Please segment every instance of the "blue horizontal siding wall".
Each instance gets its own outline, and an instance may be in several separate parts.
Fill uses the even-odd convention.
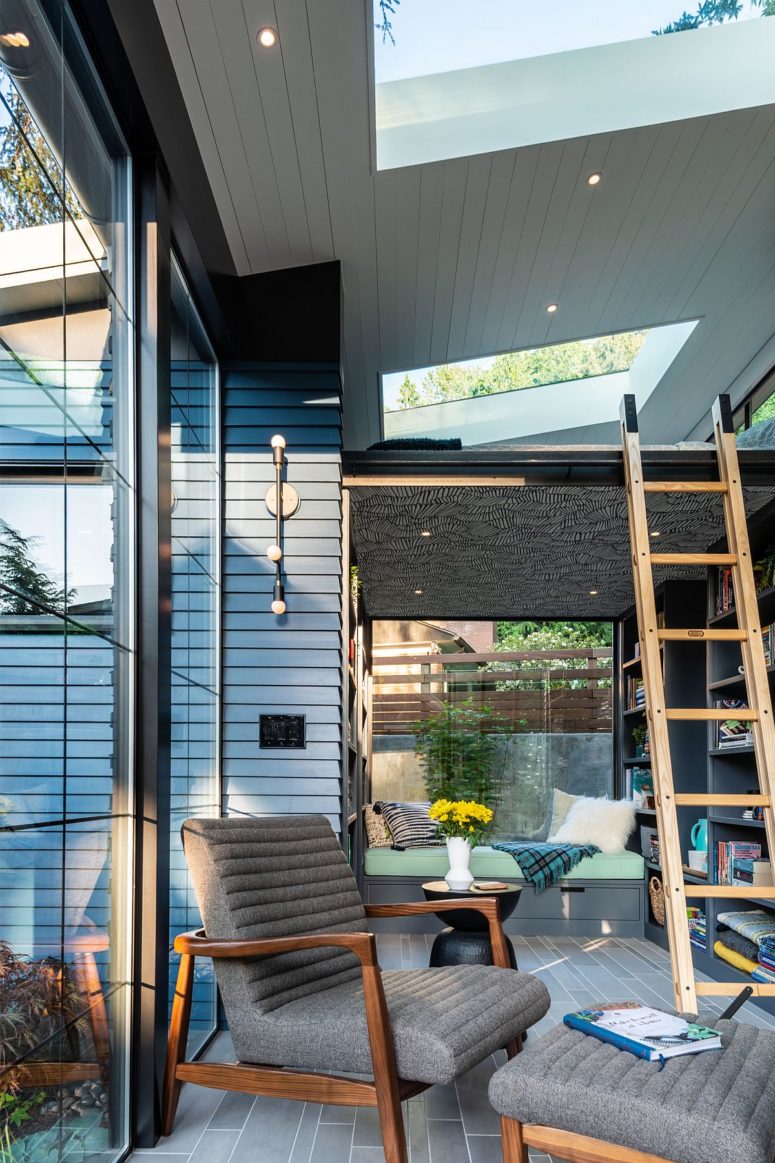
[[[268,365],[243,363],[223,367],[224,529],[223,568],[223,812],[244,815],[323,813],[341,830],[341,650],[341,424],[339,372],[333,365]],[[275,541],[275,524],[264,503],[267,488],[275,481],[269,440],[275,432],[287,439],[287,481],[295,486],[301,497],[300,511],[284,525],[284,564],[287,613],[279,618],[271,613],[274,567],[266,557],[266,547]],[[306,714],[307,749],[296,751],[258,748],[260,713]]]

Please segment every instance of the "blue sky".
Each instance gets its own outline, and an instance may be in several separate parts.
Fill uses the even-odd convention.
[[[375,70],[377,83],[503,61],[520,59],[650,36],[653,30],[677,19],[685,9],[694,13],[700,0],[550,0],[459,0],[402,0],[392,21],[396,44],[383,43],[381,34],[375,30]],[[744,0],[740,19],[760,17],[760,11],[748,0]],[[374,0],[375,18],[379,20],[379,5]]]

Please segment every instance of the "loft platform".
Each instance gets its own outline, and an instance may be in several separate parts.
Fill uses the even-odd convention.
[[[448,451],[379,450],[343,453],[343,480],[349,492],[353,537],[368,615],[381,618],[580,619],[616,619],[634,603],[622,453],[613,445],[522,445],[499,449]],[[650,529],[661,553],[702,553],[723,548],[722,492],[650,491],[647,498]],[[642,447],[645,482],[718,483],[718,471],[714,446],[702,443]],[[775,513],[775,449],[739,449],[739,460],[748,518],[759,524]],[[704,577],[700,566],[673,562],[658,567],[658,581]]]

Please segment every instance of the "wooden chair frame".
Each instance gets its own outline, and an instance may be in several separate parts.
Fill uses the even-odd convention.
[[[426,1090],[429,1084],[401,1079],[397,1073],[389,1012],[384,992],[374,934],[366,932],[315,934],[252,940],[209,940],[202,931],[193,931],[176,937],[173,948],[181,955],[170,1025],[162,1107],[162,1134],[172,1133],[182,1082],[247,1093],[336,1105],[378,1107],[386,1163],[407,1163],[408,1157],[400,1102]],[[363,1081],[330,1074],[310,1073],[292,1068],[236,1063],[185,1062],[185,1053],[192,1001],[195,958],[251,958],[325,946],[349,949],[361,962],[367,1027],[373,1067],[373,1081]],[[511,968],[500,916],[499,900],[494,897],[454,899],[442,902],[419,902],[365,906],[366,917],[397,917],[469,909],[485,914],[488,923],[495,967]],[[521,1049],[520,1036],[504,1045],[510,1059]]]
[[[503,1149],[503,1163],[528,1163],[528,1147],[532,1147],[571,1163],[670,1163],[675,1162],[662,1156],[658,1156],[583,1135],[535,1124],[524,1124],[504,1116],[501,1120]]]
[[[668,1163],[673,1163],[663,1157],[638,1151],[612,1143],[582,1135],[541,1125],[525,1124],[502,1116],[503,1163],[528,1163],[528,1146],[532,1147],[572,1163]]]

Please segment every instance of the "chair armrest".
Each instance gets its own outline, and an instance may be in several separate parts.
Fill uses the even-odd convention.
[[[332,933],[304,934],[296,936],[247,940],[237,939],[208,939],[203,930],[194,930],[175,937],[174,948],[176,952],[193,956],[202,956],[218,959],[229,959],[268,956],[305,949],[332,947],[346,948],[357,956],[363,965],[378,966],[375,935],[368,933]]]
[[[410,902],[376,905],[368,904],[364,906],[367,917],[393,917],[426,914],[434,914],[465,909],[478,911],[487,917],[494,965],[501,968],[512,968],[500,918],[500,906],[498,898],[484,896],[480,898],[452,898],[438,901]]]

